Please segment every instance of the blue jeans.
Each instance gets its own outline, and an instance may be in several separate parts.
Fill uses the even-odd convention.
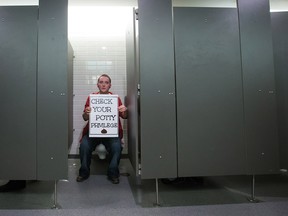
[[[110,177],[119,177],[119,170],[118,166],[120,161],[122,147],[120,138],[91,138],[87,135],[85,135],[82,139],[79,149],[80,155],[81,166],[79,170],[79,175],[83,177],[88,177],[90,174],[90,168],[92,153],[95,150],[96,146],[102,143],[105,147],[109,154],[110,163],[108,168],[107,175]]]

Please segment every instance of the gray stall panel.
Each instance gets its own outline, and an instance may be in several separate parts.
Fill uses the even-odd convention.
[[[177,175],[176,156],[176,126],[175,103],[174,57],[173,44],[172,11],[171,1],[167,0],[138,0],[139,14],[139,51],[140,73],[140,99],[141,121],[140,125],[141,131],[141,156],[142,178],[157,178],[174,177]]]
[[[237,10],[232,8],[174,8],[175,40],[176,70],[177,110],[178,160],[178,176],[203,176],[216,175],[241,174],[245,173],[245,165],[244,124],[241,65],[238,22]]]
[[[139,82],[139,71],[137,66],[136,55],[136,49],[139,45],[136,45],[136,20],[134,8],[131,12],[131,18],[127,26],[126,37],[126,57],[127,79],[127,96],[126,101],[129,113],[128,124],[128,148],[129,158],[134,169],[138,172],[139,158],[139,123],[138,118],[139,120],[138,103],[138,90],[137,90]]]
[[[1,120],[0,150],[1,154],[0,159],[0,179],[35,179],[36,175],[36,72],[37,50],[37,25],[38,7],[15,7],[0,7],[1,22],[0,23],[0,81],[1,101],[0,122]]]
[[[68,100],[68,150],[72,144],[73,140],[73,67],[74,55],[74,51],[69,41],[68,42],[68,88],[68,96],[67,94]]]
[[[68,4],[67,0],[39,0],[39,24],[38,63],[38,81],[37,85],[38,89],[37,100],[37,172],[37,178],[41,180],[50,180],[67,178],[67,171],[68,165],[67,161],[68,153],[68,75],[68,69],[67,62],[68,58],[67,23],[67,8]]]
[[[280,149],[280,160],[281,168],[288,169],[288,106],[288,27],[288,12],[274,12],[271,14],[273,35],[274,60],[276,80],[277,93],[278,117],[279,139]]]
[[[273,173],[279,171],[279,158],[277,132],[276,109],[274,70],[271,26],[269,6],[269,0],[238,0],[241,46],[243,77],[244,101],[245,123],[245,140],[247,148],[248,173],[255,174],[260,174]]]

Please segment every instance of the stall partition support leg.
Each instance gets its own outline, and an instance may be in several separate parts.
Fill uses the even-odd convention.
[[[156,187],[156,201],[155,206],[160,206],[159,199],[159,189],[158,182],[158,178],[155,179]]]
[[[252,182],[251,193],[251,197],[247,199],[251,202],[252,202],[256,203],[260,201],[256,199],[255,196],[255,175],[252,175]]]
[[[52,207],[52,209],[60,209],[60,207],[57,203],[57,182],[55,179],[54,184],[54,203]]]

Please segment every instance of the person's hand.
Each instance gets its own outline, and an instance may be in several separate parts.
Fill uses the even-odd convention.
[[[89,115],[91,111],[91,106],[90,108],[89,106],[85,108],[85,114]]]
[[[122,105],[118,107],[118,111],[122,113],[126,111],[127,111],[127,107],[123,105]]]
[[[86,107],[83,114],[82,115],[82,116],[85,121],[89,120],[89,116],[91,111],[91,107]]]
[[[128,116],[127,107],[123,105],[122,105],[118,107],[118,112],[119,110],[120,115],[123,119],[127,119]]]

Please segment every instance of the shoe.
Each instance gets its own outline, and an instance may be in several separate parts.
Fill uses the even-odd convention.
[[[10,180],[8,183],[2,186],[0,186],[0,192],[8,192],[20,190],[25,188],[26,186],[26,180]]]
[[[109,175],[108,180],[109,180],[114,184],[119,184],[119,182],[120,182],[118,177],[110,177]]]
[[[89,178],[89,176],[81,177],[83,176],[78,176],[76,179],[77,182],[82,182]]]

